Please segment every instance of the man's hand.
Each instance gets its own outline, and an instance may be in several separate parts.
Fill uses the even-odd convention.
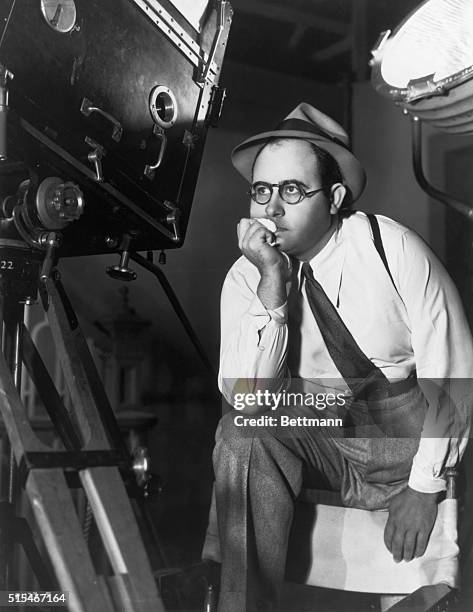
[[[238,226],[238,241],[240,250],[247,259],[257,267],[261,277],[257,291],[258,296],[266,309],[275,309],[283,305],[287,301],[286,282],[290,279],[291,271],[286,259],[276,247],[269,244],[274,241],[274,234],[255,219],[242,219]]]
[[[421,557],[425,552],[437,514],[437,505],[438,493],[421,493],[408,487],[396,496],[391,502],[389,509],[389,515],[384,534],[384,541],[389,551],[393,554],[394,559],[397,563],[402,560],[409,561],[416,557]]]
[[[238,238],[238,245],[243,255],[258,268],[261,276],[268,274],[281,274],[286,279],[288,268],[287,262],[285,258],[276,247],[270,245],[274,240],[274,234],[261,224],[255,219],[249,219],[245,218],[240,220],[237,228]]]

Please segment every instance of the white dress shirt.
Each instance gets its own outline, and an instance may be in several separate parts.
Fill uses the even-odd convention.
[[[439,411],[438,398],[429,385],[424,389],[422,379],[439,379],[444,381],[473,379],[473,344],[468,324],[456,289],[441,263],[418,235],[389,218],[377,215],[384,248],[394,282],[394,286],[375,247],[368,219],[364,213],[358,212],[343,220],[327,244],[310,262],[315,278],[321,285],[362,351],[390,380],[407,378],[414,369],[429,403],[429,410],[417,453],[414,458],[409,481],[410,487],[423,492],[436,492],[446,488],[441,474],[444,468],[456,465],[466,446],[473,400],[470,384],[460,384],[455,392],[456,407],[454,437],[447,431],[443,437],[432,437],[429,431]],[[221,340],[219,388],[231,404],[236,380],[245,380],[247,387],[261,379],[271,379],[279,389],[287,385],[291,375],[306,380],[337,380],[341,389],[347,389],[328,352],[302,288],[304,297],[297,321],[300,326],[300,358],[289,373],[287,361],[289,340],[287,303],[272,312],[265,308],[256,293],[260,277],[258,269],[242,256],[231,268],[224,283],[221,300]]]

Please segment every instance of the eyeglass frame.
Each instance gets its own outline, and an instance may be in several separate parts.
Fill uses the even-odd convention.
[[[250,184],[250,188],[247,193],[256,204],[263,206],[268,205],[273,196],[274,191],[273,187],[278,187],[278,193],[280,197],[286,204],[293,205],[297,205],[303,200],[312,196],[324,190],[323,187],[310,191],[306,191],[301,182],[294,179],[288,179],[272,184],[264,181],[260,181]],[[289,202],[282,196],[281,189],[283,186],[292,183],[296,184],[301,193],[301,196],[297,202]],[[269,198],[266,202],[262,203],[258,202],[253,195],[252,188],[259,184],[269,187],[271,190]]]

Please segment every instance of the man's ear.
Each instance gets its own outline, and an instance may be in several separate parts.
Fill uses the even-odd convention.
[[[346,187],[341,183],[336,183],[331,186],[330,203],[330,214],[337,214],[341,207],[347,192]]]

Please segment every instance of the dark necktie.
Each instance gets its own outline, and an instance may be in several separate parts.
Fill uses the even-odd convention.
[[[358,345],[319,283],[314,279],[311,267],[307,262],[302,265],[302,273],[305,279],[306,293],[309,304],[329,353],[335,365],[356,397],[367,385],[377,381],[386,383],[387,379],[381,371],[367,358]]]

